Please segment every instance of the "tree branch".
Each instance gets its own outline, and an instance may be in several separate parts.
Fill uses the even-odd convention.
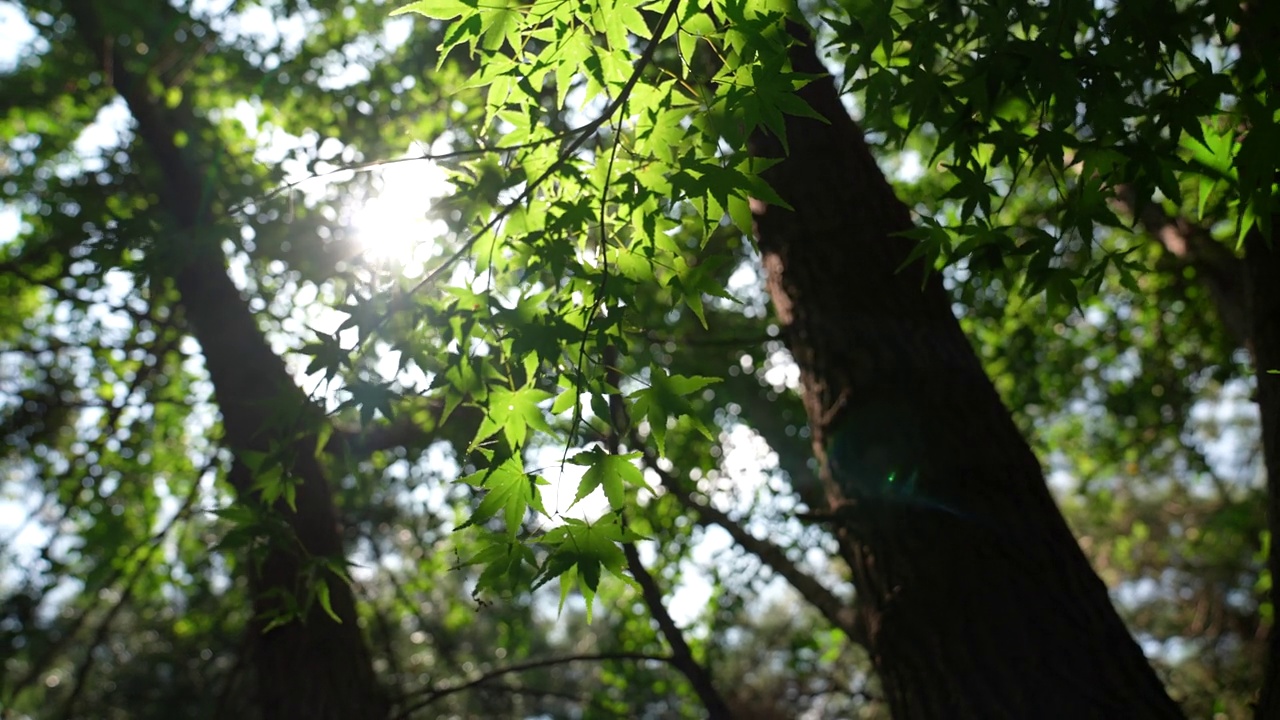
[[[644,567],[634,543],[622,542],[622,548],[630,571],[641,588],[643,598],[660,631],[672,649],[671,662],[686,678],[706,709],[711,720],[730,720],[734,715],[715,686],[709,671],[697,661],[683,635],[666,608],[662,591],[651,573]],[[610,395],[611,423],[605,442],[611,454],[619,453],[619,431],[631,426],[621,394],[614,393]],[[603,365],[606,370],[606,384],[614,389],[620,386],[621,374],[618,368],[617,347],[610,345],[604,350]]]
[[[645,450],[643,463],[659,477],[661,484],[693,512],[699,524],[718,526],[725,530],[738,545],[758,558],[764,565],[783,578],[807,601],[813,605],[830,623],[856,642],[862,643],[865,639],[856,621],[856,613],[852,607],[823,585],[815,578],[802,570],[787,557],[784,549],[769,541],[758,539],[727,514],[711,505],[694,499],[680,480],[659,466],[652,452]],[[633,430],[631,441],[634,446],[643,447]]]
[[[618,660],[656,661],[667,663],[673,663],[673,657],[643,653],[616,652],[612,653],[593,653],[540,659],[517,663],[488,671],[468,680],[453,685],[421,691],[405,696],[402,702],[420,694],[426,694],[424,698],[412,704],[393,716],[393,720],[404,720],[417,711],[449,695],[473,688],[505,675],[576,662]]]
[[[633,543],[627,542],[622,545],[628,568],[641,588],[646,605],[672,650],[671,663],[684,674],[706,709],[710,720],[731,720],[734,715],[716,688],[708,670],[696,660],[680,629],[676,624],[665,606],[662,592],[655,579],[644,566]]]
[[[1131,186],[1123,185],[1116,190],[1116,202],[1138,221],[1147,233],[1161,244],[1167,255],[1180,265],[1193,268],[1210,293],[1219,315],[1231,339],[1243,347],[1250,347],[1250,317],[1245,291],[1245,269],[1243,261],[1224,245],[1213,238],[1207,230],[1184,217],[1176,217],[1167,212],[1159,203],[1149,200],[1139,208],[1137,194]]]

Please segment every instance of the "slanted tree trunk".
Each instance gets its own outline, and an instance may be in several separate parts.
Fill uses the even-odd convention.
[[[349,585],[339,576],[326,570],[315,572],[316,558],[343,563],[344,547],[332,493],[316,453],[318,428],[325,419],[293,382],[280,358],[270,350],[245,301],[229,278],[218,237],[210,237],[204,178],[217,177],[216,168],[197,167],[192,154],[174,144],[180,130],[193,139],[201,135],[186,124],[180,108],[170,109],[150,92],[147,80],[124,54],[93,0],[69,0],[65,5],[87,47],[100,54],[98,58],[137,123],[136,131],[148,157],[135,158],[138,163],[150,163],[160,181],[154,189],[173,224],[156,238],[157,266],[168,269],[188,325],[202,349],[222,418],[224,440],[236,457],[230,477],[240,503],[261,504],[253,468],[256,453],[283,453],[286,476],[296,484],[296,512],[280,502],[272,508],[284,521],[292,537],[279,539],[248,563],[256,618],[249,631],[256,635],[250,647],[264,719],[344,720],[385,717],[389,708],[373,672],[371,656],[357,622],[355,598]],[[268,621],[290,607],[302,608],[302,618],[264,632]],[[326,583],[330,607],[341,622],[335,622],[315,599],[314,582]]]
[[[836,530],[855,550],[853,574],[869,649],[894,718],[1160,718],[1181,716],[1111,604],[1110,597],[1075,541],[1045,484],[1041,466],[1015,426],[953,316],[940,278],[915,261],[900,271],[913,243],[894,234],[912,228],[912,219],[875,164],[860,131],[841,105],[832,80],[823,76],[799,92],[828,122],[788,116],[786,128],[790,154],[765,173],[765,179],[795,210],[754,203],[756,233],[777,315],[801,373],[804,400]],[[798,72],[826,75],[803,28],[793,26],[792,64]],[[783,158],[781,143],[758,132],[751,149],[758,157]]]

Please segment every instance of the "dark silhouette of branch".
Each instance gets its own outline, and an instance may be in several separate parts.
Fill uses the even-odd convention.
[[[473,688],[503,676],[532,670],[577,662],[622,660],[649,661],[672,663],[674,658],[668,656],[627,652],[581,654],[533,660],[517,663],[494,669],[457,684],[415,692],[402,698],[402,702],[421,694],[426,696],[394,715],[392,720],[403,720],[415,712],[447,696]]]
[[[622,545],[629,570],[641,588],[643,597],[651,615],[657,623],[660,631],[672,649],[671,664],[684,674],[706,709],[711,720],[730,720],[734,716],[727,703],[717,690],[708,670],[695,659],[680,629],[676,624],[665,606],[662,592],[655,579],[644,566],[634,544],[629,542]]]
[[[658,476],[662,485],[694,513],[697,523],[704,525],[714,525],[723,528],[739,546],[759,559],[764,565],[787,581],[803,598],[814,606],[830,623],[856,642],[862,642],[866,639],[856,621],[856,614],[853,608],[812,576],[802,570],[787,557],[784,549],[771,542],[757,538],[726,513],[709,504],[694,499],[683,482],[658,465],[656,456],[646,449],[643,459],[646,467]],[[630,443],[636,447],[644,447],[633,430]]]
[[[1181,267],[1189,266],[1195,270],[1198,278],[1208,290],[1229,337],[1243,347],[1250,347],[1250,317],[1245,292],[1245,267],[1243,261],[1227,247],[1213,238],[1207,229],[1185,218],[1168,213],[1160,203],[1149,200],[1140,206],[1137,194],[1131,186],[1123,185],[1116,190],[1116,202],[1129,214],[1133,216],[1150,236],[1161,244],[1167,255]]]
[[[338,455],[345,454],[354,458],[364,458],[375,452],[399,448],[424,448],[438,441],[449,441],[465,445],[474,435],[484,415],[481,409],[467,405],[460,405],[451,413],[446,422],[442,422],[444,402],[438,398],[430,399],[425,408],[407,408],[398,413],[395,420],[361,429],[337,426],[325,445],[326,452]],[[429,417],[423,418],[420,414],[424,409]]]
[[[706,709],[711,720],[729,720],[734,716],[727,703],[716,688],[709,671],[697,661],[683,635],[666,608],[662,591],[653,575],[644,566],[633,542],[623,542],[622,546],[629,570],[641,589],[643,598],[661,633],[671,647],[671,662],[686,678]],[[619,453],[619,432],[631,425],[620,393],[612,393],[609,401],[612,417],[605,443],[610,453]],[[606,369],[606,385],[617,389],[620,384],[616,346],[608,346],[603,352],[603,364]]]

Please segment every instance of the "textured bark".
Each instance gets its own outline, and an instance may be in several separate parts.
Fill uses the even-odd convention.
[[[354,595],[347,582],[326,570],[319,581],[327,583],[330,603],[341,624],[331,619],[317,601],[313,603],[303,567],[315,557],[343,562],[344,550],[338,518],[324,470],[315,458],[316,432],[325,419],[291,380],[281,360],[270,350],[248,306],[228,276],[218,238],[204,230],[209,220],[204,180],[212,168],[202,168],[172,141],[191,116],[169,109],[148,91],[147,80],[134,74],[130,63],[104,29],[93,0],[71,0],[65,4],[86,44],[100,52],[99,59],[135,119],[137,133],[150,158],[162,182],[155,190],[174,225],[156,243],[178,292],[184,317],[201,348],[222,416],[224,440],[236,456],[230,478],[241,503],[259,503],[246,453],[285,452],[288,475],[297,484],[295,512],[281,503],[275,507],[297,542],[273,542],[250,567],[255,613],[253,654],[263,718],[306,718],[315,720],[386,717],[388,707],[372,670],[371,656],[358,626]],[[292,603],[305,608],[303,622],[292,622],[263,633],[264,623]]]
[[[1112,606],[1108,593],[1080,550],[1047,489],[1039,463],[1016,428],[951,313],[949,300],[936,273],[921,284],[924,268],[916,262],[899,271],[913,244],[893,234],[913,227],[908,210],[894,196],[828,77],[811,83],[800,93],[829,123],[794,117],[786,120],[790,155],[764,175],[795,212],[755,202],[755,230],[767,272],[769,289],[789,347],[801,369],[805,404],[837,532],[855,548],[853,575],[870,651],[895,718],[1156,718],[1181,716]],[[792,62],[797,71],[824,75],[804,29],[796,27]],[[779,141],[760,133],[752,140],[752,151],[761,157],[784,157]]]
[[[1280,371],[1280,212],[1271,212],[1270,221],[1272,238],[1266,238],[1256,225],[1245,237],[1246,294],[1250,322],[1251,346],[1257,381],[1256,399],[1259,405],[1268,502],[1268,527],[1271,538],[1268,561],[1271,578],[1271,596],[1273,607],[1280,607],[1280,483],[1280,375],[1272,371]],[[1280,64],[1273,49],[1280,40],[1280,8],[1274,3],[1251,2],[1245,4],[1245,19],[1241,26],[1240,40],[1242,59],[1238,72],[1243,80],[1257,78],[1265,92],[1274,93],[1280,90]],[[1268,637],[1267,661],[1256,717],[1268,720],[1280,717],[1280,633],[1274,617]],[[1280,176],[1280,165],[1273,157],[1269,175],[1272,185]],[[1272,122],[1268,108],[1263,121]],[[1277,202],[1273,189],[1272,202]]]

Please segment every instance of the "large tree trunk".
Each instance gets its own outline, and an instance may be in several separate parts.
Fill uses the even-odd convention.
[[[156,239],[161,257],[151,260],[158,267],[168,267],[187,323],[201,347],[221,414],[225,442],[237,457],[229,477],[241,503],[261,504],[251,459],[263,453],[279,453],[289,480],[296,484],[296,511],[279,502],[272,508],[285,522],[293,538],[280,538],[248,563],[256,618],[249,631],[256,637],[251,646],[263,717],[318,720],[385,717],[389,708],[373,672],[371,656],[357,622],[355,598],[349,585],[335,573],[316,569],[318,559],[342,564],[345,550],[330,487],[316,455],[317,431],[325,419],[290,378],[281,359],[270,350],[245,301],[228,276],[219,240],[207,231],[204,178],[218,177],[214,168],[201,168],[173,142],[180,130],[195,141],[200,133],[185,124],[180,108],[171,110],[149,92],[147,82],[122,53],[91,0],[71,0],[65,4],[87,46],[101,53],[99,59],[137,123],[136,131],[162,184],[154,189],[174,224]],[[290,607],[301,607],[302,618],[264,632],[268,622]],[[335,622],[314,598],[316,582],[326,583],[330,607],[341,622]]]
[[[1016,428],[950,311],[950,302],[936,273],[922,283],[924,269],[918,261],[899,271],[913,244],[894,234],[913,227],[908,210],[894,195],[827,77],[811,82],[799,94],[829,122],[788,117],[789,156],[765,172],[765,179],[795,210],[755,203],[755,231],[768,275],[769,290],[791,352],[801,369],[805,404],[836,531],[856,549],[853,573],[870,652],[895,718],[1141,718],[1181,716],[1112,606],[1107,591],[1078,546],[1047,489],[1039,463]],[[795,27],[791,58],[796,71],[825,75],[803,28]],[[751,150],[761,157],[782,158],[778,140],[759,132]]]
[[[1269,242],[1254,230],[1246,240],[1246,263],[1252,328],[1251,337],[1257,384],[1257,401],[1260,407],[1263,456],[1267,474],[1268,502],[1268,524],[1271,535],[1269,566],[1271,577],[1271,596],[1274,607],[1280,595],[1277,579],[1280,575],[1280,551],[1277,547],[1277,539],[1280,535],[1280,375],[1274,371],[1280,370],[1280,246],[1274,237],[1280,218],[1278,213],[1272,220],[1273,237]],[[1257,714],[1257,718],[1280,718],[1280,634],[1273,619],[1268,641],[1268,662]]]
[[[253,648],[260,700],[264,718],[309,718],[330,719],[386,717],[387,705],[372,669],[371,657],[357,621],[355,601],[350,585],[331,572],[320,572],[312,582],[326,582],[332,610],[342,622],[335,622],[314,598],[306,576],[306,563],[321,558],[342,563],[345,555],[339,521],[325,473],[315,455],[318,413],[288,376],[281,361],[267,345],[248,308],[224,270],[221,258],[202,258],[195,252],[175,278],[184,313],[201,345],[223,419],[225,440],[238,456],[229,478],[243,502],[257,503],[253,472],[240,459],[242,452],[285,452],[289,458],[287,472],[297,484],[296,511],[279,502],[273,509],[283,516],[302,551],[274,543],[250,569],[257,621],[250,631],[260,635]],[[292,621],[262,634],[265,623],[294,601],[306,608],[302,621]]]
[[[1256,225],[1245,237],[1246,300],[1250,327],[1250,338],[1257,383],[1256,398],[1259,405],[1268,502],[1268,524],[1270,543],[1268,562],[1271,578],[1271,597],[1273,608],[1280,607],[1280,480],[1280,295],[1280,294],[1280,212],[1271,212],[1269,239]],[[1280,9],[1273,3],[1249,2],[1244,5],[1245,15],[1239,38],[1242,59],[1236,71],[1246,87],[1256,81],[1266,93],[1280,92],[1280,67],[1273,50],[1280,38]],[[1269,632],[1267,665],[1256,714],[1256,718],[1280,718],[1280,633],[1273,613],[1272,626]],[[1272,103],[1253,109],[1263,123],[1272,122]],[[1268,189],[1280,178],[1280,163],[1271,157]],[[1273,208],[1277,197],[1271,189]]]

